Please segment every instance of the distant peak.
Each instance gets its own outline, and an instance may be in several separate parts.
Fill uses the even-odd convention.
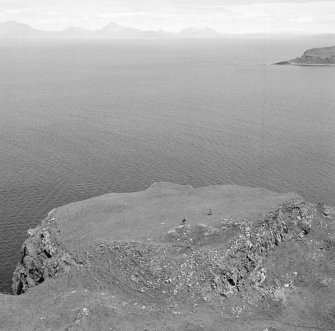
[[[33,28],[27,24],[20,22],[16,21],[12,20],[14,21],[8,21],[0,22],[1,25],[10,26],[17,27],[15,26],[25,27],[31,29]]]
[[[190,38],[194,37],[197,38],[197,37],[202,38],[208,38],[217,37],[221,34],[212,28],[205,26],[207,27],[191,27],[184,29],[181,31],[179,33],[180,36]]]
[[[31,38],[64,38],[70,37],[73,38],[77,37],[82,38],[123,38],[127,39],[128,38],[219,38],[221,34],[212,28],[207,26],[203,27],[189,27],[177,33],[164,31],[165,30],[157,30],[149,31],[129,26],[125,26],[112,22],[111,22],[100,28],[94,29],[87,29],[76,26],[68,26],[60,30],[54,31],[46,31],[33,28],[27,24],[15,21],[9,21],[5,22],[0,22],[0,38],[18,38],[16,37],[24,38],[26,37]]]

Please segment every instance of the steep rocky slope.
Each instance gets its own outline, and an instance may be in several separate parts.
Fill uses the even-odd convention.
[[[281,64],[304,65],[335,65],[335,46],[331,47],[319,48],[316,48],[305,51],[303,55],[294,59],[287,61],[277,63],[277,64]]]
[[[33,330],[335,330],[335,227],[332,210],[320,205],[313,206],[294,194],[277,194],[262,189],[244,188],[236,186],[215,186],[198,189],[166,183],[154,184],[148,191],[126,194],[112,194],[58,208],[50,212],[40,226],[28,232],[29,236],[22,248],[22,258],[13,276],[13,291],[20,296],[0,296],[0,329]]]

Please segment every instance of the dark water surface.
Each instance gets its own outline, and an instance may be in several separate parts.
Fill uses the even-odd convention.
[[[313,67],[271,66],[273,62],[293,58],[308,48],[327,45],[292,41],[244,40],[209,41],[86,41],[0,42],[0,292],[9,292],[12,273],[20,256],[20,248],[27,235],[27,230],[37,225],[52,208],[105,193],[143,190],[156,181],[169,181],[196,186],[232,183],[251,186],[258,186],[277,191],[296,191],[311,200],[335,205],[335,68]]]

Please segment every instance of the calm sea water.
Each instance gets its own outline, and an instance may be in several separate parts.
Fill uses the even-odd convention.
[[[295,57],[308,48],[325,45],[320,41],[276,40],[241,40],[155,41],[86,41],[0,42],[0,292],[9,292],[12,273],[20,256],[20,248],[27,235],[27,230],[37,225],[52,208],[74,201],[106,193],[143,190],[156,181],[169,181],[198,187],[213,184],[237,184],[263,187],[277,191],[295,191],[310,200],[335,204],[335,68],[313,67],[270,66],[274,62]]]

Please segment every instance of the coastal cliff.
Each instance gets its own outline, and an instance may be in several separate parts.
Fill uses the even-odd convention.
[[[23,243],[22,256],[13,275],[13,293],[22,295],[10,296],[0,295],[0,329],[73,330],[262,330],[302,330],[306,327],[311,330],[332,329],[335,325],[333,316],[335,287],[334,267],[335,249],[333,210],[321,205],[312,205],[293,193],[279,194],[260,189],[235,186],[214,186],[199,189],[167,183],[157,183],[144,192],[108,195],[64,206],[51,211],[38,227],[28,231],[29,238]],[[20,316],[10,314],[12,309],[20,309]]]
[[[75,264],[75,262],[69,253],[67,253],[62,244],[58,229],[54,222],[53,211],[51,211],[46,219],[42,221],[41,225],[33,229],[28,230],[29,237],[24,243],[21,252],[21,260],[14,272],[13,279],[13,293],[18,295],[27,292],[28,289],[37,285],[49,278],[55,278],[64,272],[69,271]]]
[[[290,65],[288,64],[295,65],[335,65],[335,46],[331,47],[319,48],[315,48],[305,51],[303,55],[294,59],[287,61],[279,62],[275,64],[282,65]]]

